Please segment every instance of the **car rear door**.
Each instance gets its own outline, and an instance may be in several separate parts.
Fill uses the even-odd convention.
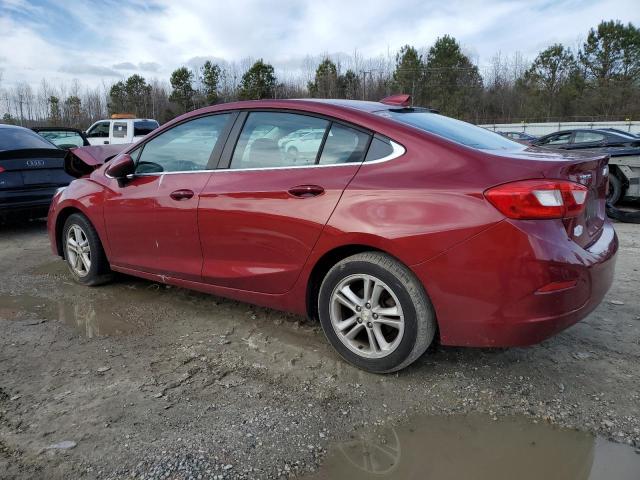
[[[295,113],[271,111],[255,111],[241,115],[225,148],[219,169],[213,172],[201,195],[198,216],[203,257],[203,281],[228,288],[275,294],[284,293],[292,287],[320,234],[346,187],[361,165],[371,138],[368,132],[322,118]],[[282,139],[301,130],[320,133],[314,147],[308,146],[304,155],[293,155]]]
[[[197,281],[201,280],[202,256],[198,228],[197,209],[200,193],[210,177],[212,165],[216,164],[234,114],[226,113],[199,117],[181,123],[163,132],[142,145],[131,154],[136,161],[136,169],[134,177],[124,185],[113,179],[108,180],[110,188],[105,199],[104,214],[111,251],[111,262],[118,266],[185,279]]]
[[[121,144],[132,143],[131,138],[131,121],[125,120],[121,120],[112,122],[112,128],[110,136],[110,143],[115,144]]]
[[[580,130],[575,132],[572,141],[570,145],[570,149],[578,149],[597,148],[603,146],[605,139],[605,135],[601,133],[585,130]]]

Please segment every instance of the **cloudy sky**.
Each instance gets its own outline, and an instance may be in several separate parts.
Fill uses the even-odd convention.
[[[482,69],[498,51],[507,56],[519,51],[527,58],[533,58],[540,49],[557,41],[574,47],[586,37],[588,30],[605,18],[640,24],[640,7],[637,0],[532,0],[514,1],[492,0],[368,0],[364,1],[334,0],[128,0],[54,1],[0,0],[0,86],[9,87],[22,80],[36,86],[43,77],[53,82],[79,79],[83,84],[97,85],[104,81],[108,83],[137,72],[148,78],[166,79],[174,68],[206,58],[233,60],[263,57],[281,71],[300,69],[305,56],[356,52],[365,57],[385,55],[408,43],[420,48],[428,47],[439,35],[448,34],[455,36]]]

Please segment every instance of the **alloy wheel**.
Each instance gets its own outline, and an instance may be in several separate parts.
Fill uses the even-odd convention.
[[[331,324],[340,341],[352,351],[360,356],[367,358],[382,358],[394,352],[402,340],[405,325],[403,311],[397,296],[390,287],[381,280],[371,275],[363,274],[349,275],[339,283],[334,289],[331,296],[330,315]]]
[[[67,233],[66,244],[67,256],[67,260],[71,268],[78,276],[83,277],[87,275],[91,267],[91,252],[88,237],[82,228],[76,224],[73,224],[69,229]]]

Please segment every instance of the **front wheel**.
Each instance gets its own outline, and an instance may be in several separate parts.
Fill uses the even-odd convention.
[[[368,252],[351,256],[337,263],[327,274],[320,288],[318,309],[322,328],[329,341],[343,358],[362,369],[376,373],[385,373],[399,370],[409,365],[423,354],[432,342],[436,329],[435,313],[422,285],[410,270],[391,256],[378,252]]]
[[[88,219],[82,214],[76,213],[69,216],[64,225],[62,236],[62,240],[64,248],[64,258],[75,281],[81,284],[92,286],[102,284],[110,280],[112,276],[106,256],[96,230]]]

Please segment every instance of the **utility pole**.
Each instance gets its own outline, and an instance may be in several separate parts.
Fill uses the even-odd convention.
[[[24,122],[23,105],[23,101],[21,95],[19,98],[20,117],[20,125],[23,126],[24,126]]]
[[[372,71],[370,69],[369,71],[361,70],[360,73],[362,74],[363,78],[362,97],[363,100],[366,100],[366,75],[372,73]]]

